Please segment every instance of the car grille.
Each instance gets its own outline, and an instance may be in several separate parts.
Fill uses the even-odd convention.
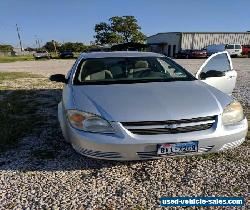
[[[216,116],[210,116],[208,117],[203,117],[188,119],[175,120],[161,121],[151,121],[129,122],[121,122],[122,125],[133,134],[144,135],[168,134],[186,133],[187,132],[199,131],[208,129],[212,127],[216,120]]]

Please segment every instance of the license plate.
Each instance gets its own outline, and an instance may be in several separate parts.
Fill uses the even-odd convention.
[[[187,153],[196,152],[198,151],[198,141],[191,141],[189,142],[171,143],[160,144],[158,145],[157,154],[160,155],[179,155]]]

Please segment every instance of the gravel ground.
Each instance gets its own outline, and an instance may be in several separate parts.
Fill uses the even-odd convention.
[[[246,201],[245,207],[240,209],[250,209],[249,200],[249,140],[236,149],[213,155],[177,158],[169,158],[151,161],[133,162],[114,162],[91,159],[78,154],[67,144],[62,141],[62,137],[56,117],[57,104],[60,99],[62,85],[49,82],[44,77],[32,79],[20,79],[13,81],[7,81],[0,85],[11,87],[9,91],[24,89],[36,92],[33,100],[42,101],[40,112],[44,113],[47,123],[39,128],[37,132],[28,134],[20,142],[19,146],[0,155],[0,209],[159,209],[159,197],[164,196],[244,196]],[[72,60],[60,61],[61,60],[39,61],[21,62],[0,64],[0,71],[27,71],[48,76],[53,73],[64,73],[69,69],[73,62]],[[234,94],[244,105],[246,112],[249,105],[250,59],[234,59],[234,64],[238,72],[238,81]],[[198,60],[176,60],[194,72],[202,61]],[[183,209],[178,207],[173,209]],[[230,207],[225,209],[235,209]]]

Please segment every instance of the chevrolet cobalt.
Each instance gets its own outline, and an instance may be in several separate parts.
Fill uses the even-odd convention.
[[[65,83],[61,101],[58,106],[58,116],[63,135],[66,141],[70,143],[77,152],[88,157],[113,160],[132,160],[155,159],[165,157],[203,154],[235,148],[244,141],[247,133],[248,125],[241,104],[230,96],[235,86],[237,74],[233,68],[231,58],[227,52],[219,52],[209,57],[194,76],[171,59],[160,54],[145,52],[123,52],[102,52],[82,53],[66,76],[60,74],[52,75],[49,80]]]

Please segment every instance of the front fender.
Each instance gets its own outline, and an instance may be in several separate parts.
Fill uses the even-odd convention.
[[[65,115],[63,105],[61,101],[58,105],[58,118],[61,129],[64,139],[66,142],[70,142],[69,139],[68,135],[66,131],[66,120],[67,120]]]

